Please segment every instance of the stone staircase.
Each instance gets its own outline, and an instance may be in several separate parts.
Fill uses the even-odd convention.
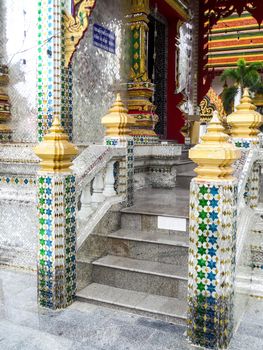
[[[90,274],[90,284],[77,293],[78,300],[115,307],[144,315],[171,322],[182,323],[186,322],[186,306],[188,270],[188,224],[189,190],[177,187],[173,189],[146,189],[138,191],[135,198],[135,206],[121,210],[121,228],[110,233],[105,229],[103,233],[99,230],[92,236],[93,246],[90,250],[90,256],[86,256],[86,260],[91,265]],[[94,257],[94,249],[96,255],[100,257]]]

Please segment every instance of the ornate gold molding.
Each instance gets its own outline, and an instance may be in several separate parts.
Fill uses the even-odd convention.
[[[96,0],[74,0],[74,4],[76,11],[76,16],[74,16],[65,12],[63,16],[65,32],[65,64],[67,68],[70,63],[77,46],[88,28],[89,22],[89,18],[93,9],[95,5]]]

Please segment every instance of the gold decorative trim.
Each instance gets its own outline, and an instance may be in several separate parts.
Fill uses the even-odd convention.
[[[184,21],[188,21],[190,18],[189,14],[187,12],[181,4],[176,0],[165,0],[165,2],[181,16],[184,20]]]

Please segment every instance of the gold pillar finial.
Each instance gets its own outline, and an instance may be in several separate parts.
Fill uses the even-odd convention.
[[[70,168],[72,164],[72,159],[78,154],[78,150],[76,146],[69,142],[69,138],[61,125],[59,118],[55,116],[51,127],[48,132],[44,137],[44,139],[34,150],[37,156],[41,159],[40,166],[40,171],[45,172],[55,173],[70,172]]]
[[[129,128],[135,124],[135,120],[133,116],[128,114],[128,110],[125,107],[122,101],[120,93],[118,93],[116,97],[116,99],[112,106],[109,110],[107,114],[103,117],[101,123],[105,126],[106,130],[106,135],[109,136],[129,136],[131,133],[131,129]]]
[[[194,171],[198,174],[197,179],[204,180],[228,180],[233,179],[232,175],[234,170],[233,171],[232,164],[241,157],[241,151],[236,148],[233,144],[229,142],[229,136],[225,134],[224,129],[218,117],[218,113],[216,110],[206,131],[208,132],[201,138],[202,142],[190,150],[189,154],[190,158],[199,165]]]
[[[261,114],[256,111],[256,106],[253,104],[249,94],[249,89],[245,88],[241,101],[240,105],[237,106],[237,110],[228,116],[227,119],[228,124],[231,126],[231,136],[234,138],[239,138],[246,139],[253,138],[257,137],[260,131],[259,128],[263,122],[263,118]]]

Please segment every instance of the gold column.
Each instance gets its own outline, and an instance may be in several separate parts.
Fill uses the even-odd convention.
[[[7,91],[7,87],[9,83],[8,68],[6,65],[0,65],[0,142],[7,142],[11,141],[12,131],[7,122],[10,120],[11,116],[9,98]]]
[[[147,42],[148,40],[148,16],[150,12],[149,4],[149,0],[131,0],[131,6],[129,18],[129,23],[131,35],[131,66],[128,87],[128,102],[127,102],[129,114],[133,115],[136,121],[135,125],[132,129],[132,134],[136,143],[146,143],[157,142],[158,138],[154,130],[154,129],[159,117],[155,114],[155,107],[150,100],[154,93],[154,86],[151,82],[148,76],[147,58],[148,54]]]

